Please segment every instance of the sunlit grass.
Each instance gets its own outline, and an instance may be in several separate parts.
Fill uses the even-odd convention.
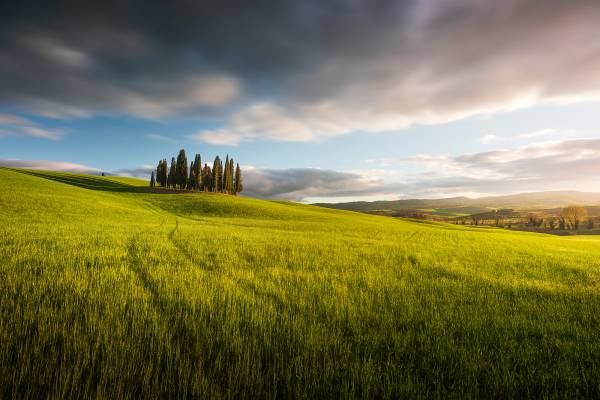
[[[471,228],[435,223],[419,223],[279,202],[269,202],[225,195],[142,193],[127,189],[136,182],[38,171],[35,175],[0,168],[0,385],[4,397],[110,397],[302,398],[377,397],[595,397],[599,396],[600,241],[593,237],[565,238],[487,228]]]

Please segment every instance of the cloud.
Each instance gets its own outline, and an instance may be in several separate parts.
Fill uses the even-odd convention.
[[[385,157],[383,158],[367,159],[363,161],[367,164],[375,164],[381,167],[388,167],[396,163],[398,160],[394,158],[389,158]]]
[[[452,193],[468,192],[486,194],[497,194],[549,190],[577,190],[592,191],[597,190],[600,184],[600,139],[573,139],[567,140],[542,142],[505,150],[497,150],[451,157],[421,156],[412,157],[406,161],[426,167],[426,171],[411,177],[412,192],[417,193],[422,190]]]
[[[376,132],[402,129],[413,124],[434,124],[547,102],[577,101],[600,98],[600,47],[592,38],[596,37],[600,10],[597,0],[521,0],[499,1],[461,0],[425,0],[416,2],[302,1],[225,2],[160,4],[131,0],[125,3],[103,5],[47,3],[32,9],[20,1],[5,5],[0,21],[0,40],[3,45],[0,66],[0,105],[20,106],[27,112],[56,117],[84,117],[97,114],[126,114],[146,118],[166,118],[178,115],[210,118],[215,128],[198,132],[193,138],[212,143],[233,145],[256,140],[295,141],[319,141],[353,132]]]
[[[553,134],[557,132],[555,129],[547,128],[545,129],[536,130],[532,131],[523,133],[516,136],[517,138],[522,139],[526,139],[535,138],[552,135]]]
[[[78,173],[97,173],[101,171],[99,169],[80,164],[67,162],[57,161],[33,160],[7,159],[0,159],[0,166],[4,167],[29,169],[48,170],[60,171]]]
[[[374,200],[408,198],[435,198],[460,195],[477,196],[505,194],[551,190],[568,190],[597,191],[600,186],[600,139],[571,139],[531,144],[514,148],[451,156],[420,154],[396,161],[400,168],[371,169],[351,171],[340,171],[312,168],[299,168],[277,169],[242,166],[244,178],[244,195],[259,198],[280,199],[309,202],[324,201]],[[0,166],[56,170],[87,173],[99,173],[99,169],[83,165],[65,162],[0,159]],[[155,166],[143,165],[139,167],[114,171],[110,174],[148,179]],[[417,172],[406,172],[403,163],[418,167],[409,169]]]
[[[27,136],[54,140],[58,140],[62,138],[64,134],[64,131],[57,129],[47,129],[38,127],[36,123],[27,119],[8,114],[0,114],[0,137],[5,136]]]
[[[126,168],[113,171],[108,171],[86,165],[69,162],[61,161],[31,160],[11,159],[4,159],[0,158],[0,167],[46,170],[98,175],[102,171],[108,176],[118,176],[135,177],[145,179],[149,179],[151,172],[155,170],[155,167],[150,165],[144,165],[134,168]]]
[[[328,198],[351,197],[366,195],[382,195],[389,194],[392,187],[383,183],[381,179],[363,173],[345,172],[312,168],[273,169],[243,166],[244,184],[245,188],[243,194],[251,197],[300,201],[307,201],[318,198]]]
[[[408,173],[372,170],[346,172],[306,168],[294,169],[270,169],[244,168],[246,195],[263,198],[274,198],[301,201],[324,201],[397,199],[402,198],[435,198],[451,196],[478,196],[552,190],[571,190],[594,191],[600,189],[600,139],[575,139],[532,144],[510,149],[460,155],[453,157],[422,154],[409,157],[402,162],[419,167],[418,172]]]
[[[484,136],[479,139],[480,143],[485,144],[491,144],[502,140],[502,138],[496,135],[490,134]]]
[[[143,165],[137,168],[121,169],[117,170],[110,173],[110,175],[124,176],[129,177],[133,177],[145,179],[149,180],[152,172],[156,170],[156,167],[151,165]]]

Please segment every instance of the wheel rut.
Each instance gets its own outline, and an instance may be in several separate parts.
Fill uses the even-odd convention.
[[[210,260],[203,259],[201,260],[196,260],[191,251],[185,246],[180,243],[176,238],[176,236],[179,230],[179,220],[176,220],[174,228],[169,232],[168,238],[172,245],[177,249],[178,253],[184,255],[193,265],[197,266],[206,271],[213,271],[217,269],[216,267],[217,261],[212,253],[208,255]]]
[[[173,344],[179,348],[182,355],[197,347],[198,340],[194,330],[189,327],[185,321],[186,317],[192,321],[194,318],[194,313],[191,307],[183,301],[174,301],[168,298],[168,297],[149,273],[149,266],[145,266],[145,262],[143,258],[145,248],[140,242],[140,238],[138,234],[131,239],[128,248],[129,267],[135,274],[142,287],[150,294],[150,302],[157,312],[160,319],[164,324],[172,339]],[[194,360],[195,364],[199,360]]]

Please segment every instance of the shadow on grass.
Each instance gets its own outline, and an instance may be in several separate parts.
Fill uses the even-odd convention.
[[[144,193],[169,194],[183,192],[178,190],[135,186],[126,183],[110,180],[110,177],[96,177],[89,175],[81,175],[58,172],[50,172],[34,170],[11,169],[12,171],[34,176],[91,190],[115,192]]]

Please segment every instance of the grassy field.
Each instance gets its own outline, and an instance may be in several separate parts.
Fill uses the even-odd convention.
[[[400,220],[289,203],[263,201],[223,195],[151,193],[141,181],[44,172],[0,169],[0,390],[3,398],[166,398],[171,397],[242,398],[593,397],[600,396],[600,240],[594,237],[566,237]]]

